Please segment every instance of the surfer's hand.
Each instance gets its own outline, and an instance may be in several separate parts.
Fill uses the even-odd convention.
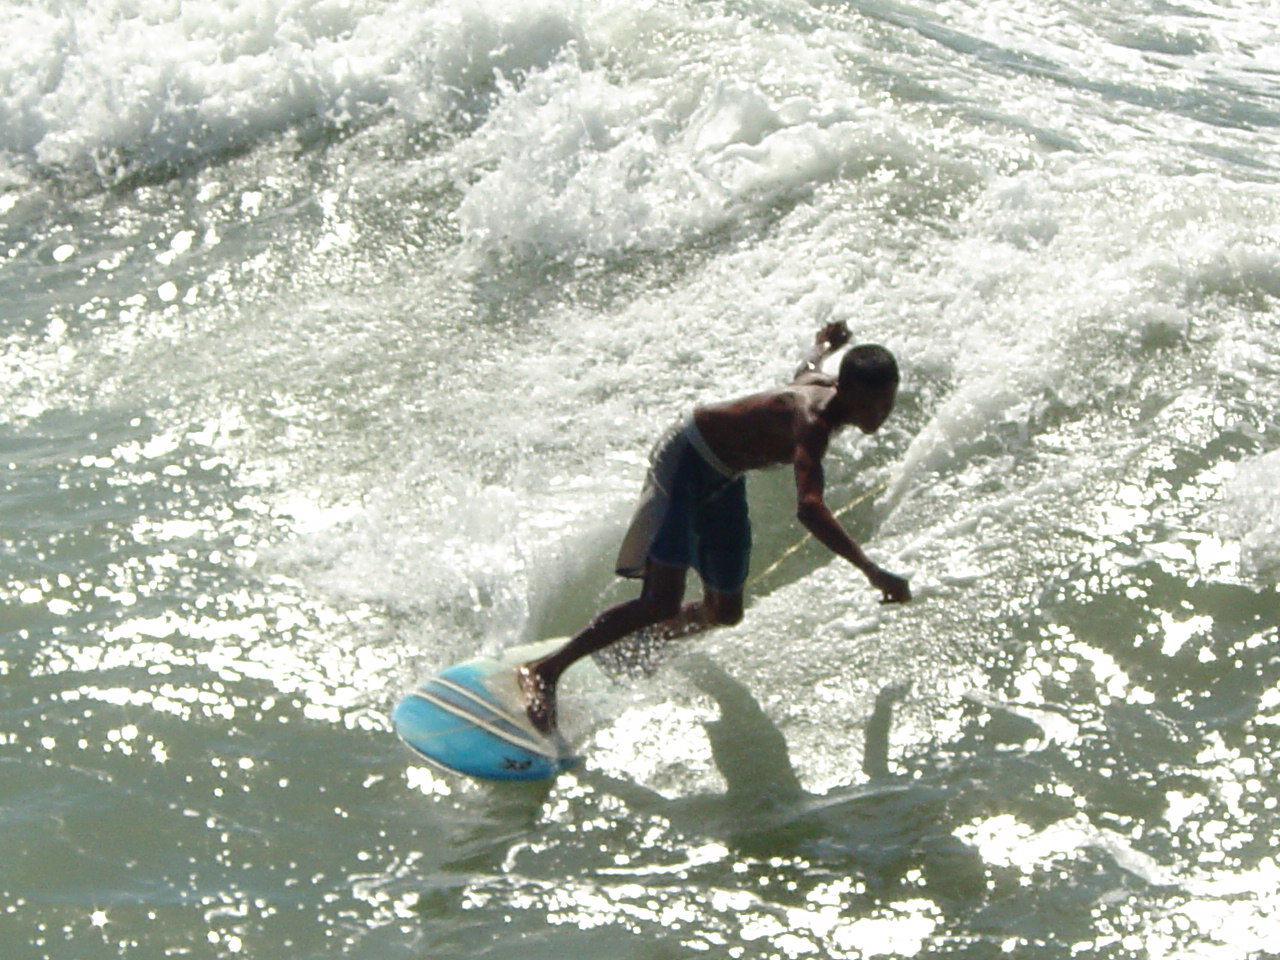
[[[818,346],[823,347],[827,353],[834,352],[850,340],[851,334],[845,321],[837,321],[827,324],[819,331],[815,339]]]
[[[883,596],[881,602],[885,603],[906,602],[912,599],[908,581],[904,578],[878,568],[867,575],[873,587],[881,591]]]

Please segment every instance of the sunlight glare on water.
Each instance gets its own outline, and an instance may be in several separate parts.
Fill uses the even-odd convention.
[[[0,955],[17,960],[190,957],[986,958],[1263,958],[1280,933],[1275,854],[1280,434],[1280,198],[1276,185],[1280,20],[1267,4],[819,3],[187,2],[97,0],[56,6],[0,2],[10,53],[0,72]],[[584,668],[567,679],[563,721],[586,759],[549,786],[492,787],[433,771],[396,740],[387,715],[406,688],[450,662],[569,632],[632,589],[612,576],[612,560],[655,437],[693,405],[785,383],[820,325],[836,320],[894,351],[904,374],[896,411],[876,437],[840,436],[825,461],[828,500],[875,559],[912,578],[913,603],[883,608],[858,574],[802,538],[787,470],[751,477],[754,560],[744,622],[693,642],[652,679],[611,685]]]

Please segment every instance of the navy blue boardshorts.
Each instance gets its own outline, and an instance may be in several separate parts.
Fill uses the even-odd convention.
[[[620,576],[643,578],[647,559],[672,567],[694,567],[707,587],[722,593],[736,593],[744,587],[749,567],[751,536],[744,476],[728,470],[709,449],[690,418],[670,429],[654,448],[640,501],[619,553],[616,569]]]

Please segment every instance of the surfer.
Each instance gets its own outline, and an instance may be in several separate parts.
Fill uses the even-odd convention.
[[[662,641],[741,621],[751,541],[743,473],[784,463],[794,466],[799,521],[816,539],[859,569],[887,603],[911,599],[908,581],[877,566],[848,534],[825,503],[822,461],[832,436],[849,424],[870,435],[880,428],[893,409],[899,377],[896,361],[884,347],[869,344],[849,348],[834,379],[821,371],[822,361],[849,342],[850,333],[843,321],[824,325],[789,386],[696,408],[656,444],[638,507],[616,562],[619,575],[644,579],[641,596],[606,609],[555,653],[517,668],[531,723],[549,733],[556,721],[556,686],[561,675],[573,662],[647,627]],[[682,605],[687,571],[693,566],[703,583],[703,598]]]

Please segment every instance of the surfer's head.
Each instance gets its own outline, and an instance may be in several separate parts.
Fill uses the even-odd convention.
[[[866,434],[874,433],[886,420],[893,408],[899,381],[899,373],[895,358],[888,350],[879,345],[865,344],[851,347],[843,358],[839,369],[835,402],[837,414],[843,422],[855,425]]]

